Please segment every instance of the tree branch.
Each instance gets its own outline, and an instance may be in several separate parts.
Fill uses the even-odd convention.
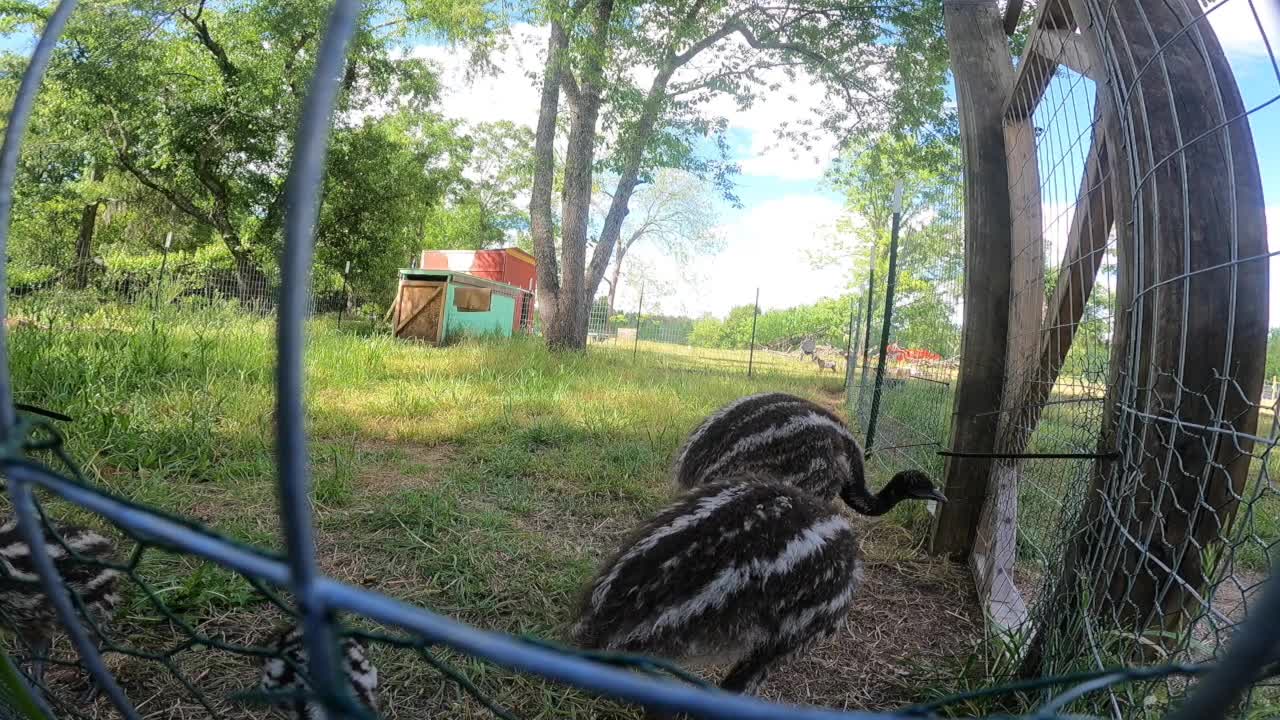
[[[200,209],[194,202],[150,177],[134,163],[128,153],[127,146],[117,147],[116,152],[120,165],[142,185],[158,193],[164,197],[177,209],[210,228],[217,229],[217,225],[212,216]]]
[[[284,61],[284,71],[286,83],[295,97],[301,97],[301,91],[294,77],[295,63],[298,55],[302,50],[314,37],[314,33],[310,31],[304,31],[290,49],[291,51]]]
[[[581,103],[582,97],[582,92],[571,70],[567,68],[561,68],[561,85],[567,102],[571,109],[576,112]]]
[[[239,71],[230,60],[225,50],[211,35],[207,24],[202,18],[205,2],[201,0],[195,15],[191,15],[185,10],[179,10],[178,14],[188,22],[194,29],[198,40],[212,55],[222,75],[228,83],[234,82]]]

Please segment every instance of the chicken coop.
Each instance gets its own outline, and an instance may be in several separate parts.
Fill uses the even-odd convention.
[[[425,270],[460,272],[478,278],[494,281],[518,288],[521,292],[516,298],[516,328],[520,331],[532,333],[534,300],[536,289],[536,260],[534,256],[516,247],[480,250],[431,250],[423,251],[417,261],[417,268]]]
[[[419,340],[438,344],[468,336],[492,336],[509,337],[522,328],[521,310],[528,293],[512,285],[460,272],[416,269],[402,269],[393,314],[394,335],[398,338]]]

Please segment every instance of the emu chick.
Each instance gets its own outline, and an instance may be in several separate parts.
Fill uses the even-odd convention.
[[[262,669],[261,686],[263,690],[300,692],[308,689],[307,681],[303,676],[309,672],[307,657],[301,629],[293,626],[279,633],[274,642],[275,656],[265,662]],[[367,648],[359,640],[352,638],[343,638],[340,644],[339,665],[358,701],[371,715],[377,712],[377,700],[378,670],[366,657]],[[320,705],[312,701],[299,699],[293,703],[292,708],[297,716],[309,720],[320,720],[323,716]]]
[[[735,663],[720,685],[724,690],[753,693],[770,669],[832,632],[844,619],[862,575],[862,560],[854,530],[849,521],[829,505],[790,485],[774,481],[743,478],[699,487],[643,525],[600,570],[586,590],[571,634],[574,643],[586,649],[634,652],[693,662],[728,661]]]
[[[741,398],[713,413],[691,433],[674,462],[673,475],[678,486],[692,487],[736,476],[760,474],[798,487],[817,498],[828,502],[838,494],[853,510],[865,515],[881,515],[907,499],[946,500],[925,474],[913,469],[897,473],[879,493],[871,494],[866,484],[862,449],[839,417],[813,402],[784,393],[764,393]]]
[[[58,622],[56,613],[40,582],[29,546],[19,530],[16,518],[9,518],[0,527],[0,618],[11,624],[32,652],[32,676],[38,683],[42,683],[44,666]],[[119,571],[107,566],[115,554],[114,543],[97,531],[71,526],[55,526],[52,530],[46,526],[44,551],[51,558],[59,575],[96,624],[104,623],[111,617],[121,601],[118,586]]]

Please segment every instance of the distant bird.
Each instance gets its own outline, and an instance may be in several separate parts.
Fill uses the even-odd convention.
[[[853,526],[833,507],[789,484],[758,478],[736,478],[699,487],[642,525],[600,569],[583,594],[570,640],[584,649],[641,653],[691,663],[728,661],[735,663],[719,684],[725,691],[753,693],[770,670],[834,631],[843,622],[862,577],[863,562]]]
[[[813,357],[818,367],[820,372],[829,369],[834,373],[836,372],[836,364],[832,361],[828,361],[823,359],[815,353]]]
[[[862,450],[839,417],[813,402],[784,393],[766,393],[741,398],[718,410],[693,431],[678,454],[672,471],[676,484],[688,488],[735,476],[761,474],[796,486],[827,502],[838,494],[851,508],[862,515],[876,516],[886,513],[901,501],[915,499],[943,502],[947,500],[924,473],[914,470],[899,471],[879,493],[871,494],[866,484]]]
[[[19,529],[16,518],[8,518],[0,527],[0,624],[10,625],[28,647],[32,655],[31,678],[41,685],[52,640],[59,624],[56,613],[42,586],[34,564],[30,548]],[[46,525],[44,551],[53,560],[55,568],[67,587],[80,600],[77,604],[100,628],[108,622],[122,601],[118,583],[122,573],[111,567],[117,551],[111,540],[94,530],[67,525],[55,525],[52,530]],[[99,690],[94,684],[86,697],[92,697]]]
[[[309,671],[302,631],[295,625],[278,632],[273,642],[275,654],[263,664],[260,686],[263,690],[281,692],[299,692],[308,690],[306,675]],[[372,715],[377,713],[378,669],[367,659],[367,648],[359,639],[345,638],[340,642],[339,665],[358,703]],[[312,700],[299,698],[293,702],[292,708],[297,718],[309,720],[322,720],[324,716],[320,705]]]

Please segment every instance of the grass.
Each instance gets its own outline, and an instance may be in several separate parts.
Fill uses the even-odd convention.
[[[596,346],[580,356],[551,354],[537,340],[469,341],[445,349],[398,342],[371,327],[320,319],[309,324],[306,397],[319,562],[327,573],[484,628],[557,639],[579,589],[600,559],[634,524],[670,499],[668,460],[687,432],[712,410],[737,396],[780,389],[840,407],[843,377],[820,377],[812,366],[778,359],[758,364],[755,377],[694,364],[665,348],[620,349]],[[64,427],[69,449],[91,479],[120,496],[201,522],[222,535],[269,550],[280,550],[272,451],[273,323],[226,309],[167,309],[154,319],[146,309],[107,305],[72,296],[16,310],[41,325],[12,333],[13,376],[18,399],[74,416]],[[140,551],[128,602],[111,627],[117,646],[107,659],[132,698],[157,717],[208,717],[216,710],[237,717],[249,712],[235,694],[253,687],[257,664],[242,650],[262,643],[287,616],[241,576],[155,547]],[[898,668],[909,647],[919,655],[969,651],[980,622],[958,598],[971,593],[964,571],[921,557],[917,550],[924,513],[907,508],[869,527],[866,626],[852,620],[847,639],[830,644],[766,689],[777,700],[886,708],[913,700],[915,692]],[[485,717],[479,705],[427,667],[415,651],[384,644],[374,647],[388,717]],[[634,716],[613,703],[436,650],[459,665],[482,689],[523,717],[605,718]],[[892,594],[928,618],[930,633],[879,616],[895,607]],[[71,668],[54,668],[49,674],[55,689],[81,681]],[[99,524],[75,509],[50,502],[53,515]],[[831,677],[818,688],[803,673],[818,667]],[[72,710],[90,718],[110,715],[101,704]],[[184,689],[178,677],[201,689],[203,699]],[[177,648],[170,659],[141,656]]]

